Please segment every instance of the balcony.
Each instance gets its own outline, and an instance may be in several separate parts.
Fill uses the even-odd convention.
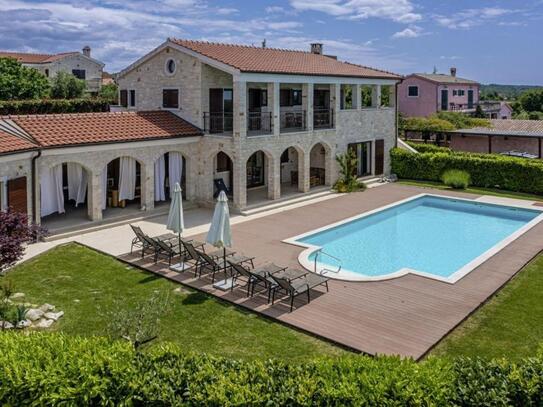
[[[295,110],[291,111],[280,111],[280,129],[281,133],[293,132],[304,131],[306,130],[306,111],[302,110]]]
[[[204,132],[210,134],[216,134],[231,135],[233,130],[233,113],[229,113],[219,112],[215,113],[205,112],[203,116],[204,128]]]
[[[482,101],[478,103],[467,103],[463,104],[455,103],[450,103],[450,111],[454,111],[466,113],[470,113],[474,112],[477,108],[477,106],[480,106],[483,112],[487,113],[494,112],[499,112],[501,108],[500,102],[486,101]]]
[[[330,129],[334,128],[334,120],[333,109],[319,109],[315,108],[313,114],[313,129]]]
[[[273,131],[273,117],[271,112],[249,112],[247,116],[247,132],[248,136],[271,134]]]

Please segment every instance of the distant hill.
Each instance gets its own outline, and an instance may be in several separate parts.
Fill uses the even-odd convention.
[[[543,86],[519,85],[488,84],[486,85],[481,85],[481,95],[483,99],[503,99],[510,100],[515,99],[521,94],[526,91],[532,89],[539,88],[543,88]]]

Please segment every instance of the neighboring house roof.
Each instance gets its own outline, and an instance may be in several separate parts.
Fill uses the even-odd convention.
[[[506,120],[494,119],[490,121],[492,127],[481,127],[466,129],[455,130],[454,133],[460,133],[468,135],[495,135],[512,136],[535,137],[543,137],[543,120],[516,120],[512,119]]]
[[[38,143],[33,147],[49,148],[96,144],[138,141],[196,136],[202,135],[201,130],[171,112],[165,111],[144,111],[138,112],[61,114],[41,115],[16,115],[3,117],[4,121],[9,121],[14,123]]]
[[[0,51],[0,58],[4,57],[9,58],[13,58],[22,63],[35,64],[39,64],[52,62],[62,58],[66,56],[71,55],[80,54],[77,52],[70,52],[55,54],[44,54],[24,53],[4,51]]]
[[[417,73],[410,75],[411,76],[419,77],[435,83],[444,84],[467,84],[478,85],[480,84],[476,81],[471,80],[454,76],[443,74],[433,74]]]
[[[230,44],[204,42],[171,38],[168,41],[239,70],[240,72],[291,74],[304,75],[335,76],[394,79],[402,79],[401,75],[381,70],[339,61],[333,57],[301,51]]]
[[[0,129],[0,154],[3,154],[17,152],[21,152],[35,149],[37,146],[36,144],[24,138],[11,134]]]

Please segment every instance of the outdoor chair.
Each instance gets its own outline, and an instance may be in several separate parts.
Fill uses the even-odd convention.
[[[267,292],[268,302],[270,302],[270,296],[274,283],[268,276],[272,274],[285,271],[287,267],[281,267],[272,263],[257,267],[252,269],[241,264],[229,262],[235,274],[233,276],[234,282],[241,276],[246,278],[247,297],[254,295],[254,290],[257,285],[262,285]]]
[[[168,258],[168,264],[171,265],[172,259],[176,256],[182,257],[184,253],[184,250],[180,248],[178,244],[172,244],[158,239],[154,239],[158,247],[158,252],[156,257],[158,261],[158,256],[164,256]]]
[[[275,300],[275,295],[278,290],[284,290],[290,299],[290,313],[293,309],[294,298],[306,292],[308,303],[310,302],[310,290],[324,284],[328,293],[328,284],[329,278],[312,273],[306,273],[303,275],[294,279],[289,279],[288,277],[279,275],[270,275],[270,277],[277,285],[272,290],[272,305]]]
[[[147,243],[144,238],[144,234],[140,227],[131,224],[129,225],[133,231],[135,235],[131,243],[131,249],[130,253],[132,254],[133,253],[133,249],[134,247],[142,249],[142,258],[143,256],[143,251]]]
[[[231,195],[231,192],[224,182],[225,181],[221,178],[217,178],[219,179],[214,179],[214,183],[216,191],[214,195],[214,198],[217,198],[221,191],[223,191],[227,194],[225,195]]]

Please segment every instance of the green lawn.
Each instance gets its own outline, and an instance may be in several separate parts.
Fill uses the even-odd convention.
[[[434,349],[432,355],[460,356],[505,357],[516,359],[526,356],[533,356],[536,352],[540,343],[543,343],[543,253],[529,264],[507,285],[494,297],[467,320]]]
[[[534,194],[508,191],[490,188],[470,187],[463,191],[455,190],[457,192],[463,192],[481,195],[490,195],[494,196],[535,201],[543,201],[543,196]],[[450,190],[452,189],[440,182],[426,181],[412,180],[402,179],[397,182],[406,185],[410,185],[425,188],[445,190]]]
[[[275,357],[290,360],[297,360],[339,355],[346,352],[317,339],[224,303],[198,292],[188,291],[175,294],[173,290],[181,286],[164,279],[128,266],[112,258],[75,244],[61,246],[18,266],[8,274],[17,291],[25,293],[26,301],[38,304],[51,303],[66,314],[52,329],[75,335],[107,335],[108,315],[121,307],[130,307],[138,301],[148,299],[156,290],[170,295],[171,307],[161,318],[159,341],[173,341],[187,350],[246,359]]]

